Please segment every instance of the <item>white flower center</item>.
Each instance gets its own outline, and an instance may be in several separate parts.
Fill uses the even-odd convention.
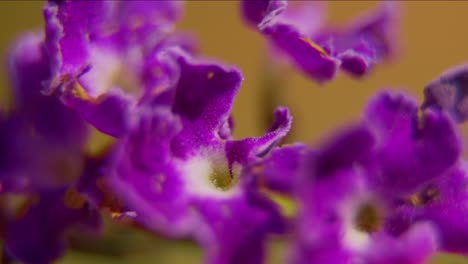
[[[227,160],[223,153],[214,153],[216,154],[199,155],[192,158],[183,165],[182,176],[186,181],[186,187],[188,191],[196,195],[201,196],[230,197],[240,191],[237,184],[239,180],[240,170],[240,165],[233,166],[232,171],[230,172]]]
[[[368,244],[372,233],[379,230],[382,224],[382,212],[376,204],[367,199],[358,199],[345,206],[348,208],[344,210],[344,243],[350,248],[354,250],[364,250]]]

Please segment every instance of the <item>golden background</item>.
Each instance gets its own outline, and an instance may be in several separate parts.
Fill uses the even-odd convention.
[[[290,108],[294,117],[294,135],[288,140],[298,140],[318,144],[327,134],[349,122],[358,118],[368,98],[376,91],[383,88],[396,88],[404,90],[421,100],[423,86],[447,68],[468,61],[468,2],[458,1],[413,1],[400,3],[401,14],[399,40],[401,44],[399,56],[390,63],[377,66],[368,77],[358,80],[341,73],[334,81],[320,86],[289,69],[284,69],[284,81],[280,90],[280,103]],[[242,70],[245,79],[240,92],[236,99],[233,112],[236,123],[235,136],[240,137],[262,134],[263,124],[261,119],[262,80],[265,68],[265,42],[259,34],[244,26],[240,19],[237,1],[187,1],[185,16],[177,28],[193,32],[198,37],[203,55],[237,66]],[[201,254],[188,243],[163,242],[143,235],[127,235],[128,246],[138,250],[129,256],[116,258],[112,257],[112,263],[200,263]],[[44,2],[38,1],[0,1],[0,19],[2,26],[0,33],[0,51],[3,57],[15,36],[27,30],[41,30],[43,25],[41,8]],[[377,2],[367,1],[330,1],[328,10],[329,22],[334,25],[340,25],[357,15],[375,6]],[[108,261],[110,257],[101,257],[91,254],[70,253],[61,263],[103,263]],[[3,63],[0,73],[0,103],[4,105],[8,103],[7,89],[8,82]],[[468,263],[467,258],[439,260],[439,263]],[[276,257],[269,258],[271,263],[281,263],[277,246],[273,246]],[[128,232],[113,229],[111,233]],[[141,248],[134,244],[144,244]]]

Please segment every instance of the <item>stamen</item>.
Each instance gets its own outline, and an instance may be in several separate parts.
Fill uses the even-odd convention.
[[[357,229],[364,232],[369,233],[375,232],[376,231],[380,228],[381,224],[381,219],[378,211],[376,207],[373,205],[369,203],[364,203],[359,209],[355,219],[355,224]]]
[[[406,203],[415,207],[423,206],[435,200],[439,197],[439,191],[436,187],[432,186],[429,186],[422,191],[418,193],[411,195],[407,200],[406,198]]]
[[[205,196],[228,197],[238,192],[238,184],[241,168],[237,165],[229,166],[227,159],[223,155],[223,153],[213,153],[202,152],[202,154],[189,160],[184,167],[184,178],[187,182],[187,189],[197,195]]]
[[[234,185],[237,183],[237,177],[235,177],[231,176],[231,175],[227,169],[223,168],[213,168],[213,169],[209,177],[210,182],[218,189],[223,191],[227,191],[228,190]]]
[[[77,82],[75,82],[71,91],[71,94],[75,97],[84,101],[91,101],[92,99],[87,93],[83,87]]]
[[[329,55],[324,49],[314,42],[307,38],[300,38],[301,40],[305,42],[310,46],[316,50],[321,54],[326,57],[329,57]]]

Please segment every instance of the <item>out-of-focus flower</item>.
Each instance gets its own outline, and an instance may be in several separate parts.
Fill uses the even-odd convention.
[[[244,172],[244,168],[264,155],[284,136],[290,128],[291,118],[286,108],[279,108],[275,113],[275,121],[271,129],[262,137],[233,140],[230,135],[230,130],[227,126],[234,97],[238,90],[242,79],[240,72],[233,68],[225,68],[215,63],[199,61],[186,55],[178,54],[176,59],[180,67],[180,78],[174,90],[172,108],[158,105],[151,107],[147,105],[139,109],[139,119],[127,137],[122,138],[115,159],[115,168],[110,179],[111,184],[128,209],[136,212],[138,221],[151,230],[172,236],[191,236],[204,247],[208,263],[260,263],[263,256],[263,240],[268,232],[279,231],[283,228],[281,218],[274,204],[258,192],[255,179]]]
[[[260,1],[242,0],[241,5],[242,15],[247,24],[255,28],[265,35],[273,47],[273,55],[280,55],[274,60],[278,60],[282,57],[288,59],[301,71],[309,77],[320,82],[328,81],[334,78],[339,68],[344,70],[355,76],[362,76],[368,73],[372,66],[393,55],[395,51],[397,12],[395,3],[387,2],[380,5],[376,10],[340,29],[332,29],[324,27],[324,10],[323,3],[307,1],[286,7],[287,1],[270,0]]]
[[[113,219],[131,218],[133,223],[153,232],[173,238],[191,238],[203,247],[207,264],[260,264],[264,259],[266,240],[270,234],[283,234],[292,230],[288,260],[292,263],[315,263],[420,264],[438,250],[466,254],[468,250],[468,188],[467,163],[461,160],[462,144],[449,113],[457,121],[464,121],[468,116],[465,103],[466,66],[457,67],[426,86],[426,100],[421,109],[412,98],[400,93],[380,92],[369,102],[361,121],[344,130],[314,150],[301,143],[276,147],[291,129],[292,118],[287,108],[277,107],[273,115],[273,123],[264,135],[236,140],[232,137],[233,121],[231,114],[233,101],[241,85],[242,75],[238,69],[195,57],[195,43],[189,35],[171,32],[181,16],[181,1],[119,1],[49,0],[44,7],[45,34],[27,34],[19,38],[9,54],[8,68],[13,90],[13,106],[10,111],[0,110],[0,231],[3,241],[5,260],[44,264],[52,262],[65,253],[68,231],[98,231],[101,223],[99,209],[108,210]],[[267,38],[277,59],[288,59],[308,76],[320,82],[331,80],[340,68],[355,76],[365,76],[373,66],[394,54],[396,9],[394,2],[385,2],[365,16],[340,29],[330,29],[323,26],[324,11],[322,3],[305,2],[287,7],[287,0],[244,1],[240,3],[244,20]],[[96,155],[85,153],[88,136],[88,123],[105,133],[118,138]],[[297,201],[297,214],[289,219],[282,214],[275,192]]]
[[[462,147],[461,139],[449,116],[442,111],[429,109],[419,112],[416,101],[401,94],[394,94],[382,93],[370,102],[365,113],[365,123],[375,136],[375,154],[367,167],[372,169],[373,180],[381,186],[383,191],[393,195],[398,195],[412,193],[429,181],[442,177],[460,158]]]
[[[273,191],[289,195],[293,193],[296,182],[303,165],[305,156],[310,152],[309,148],[303,143],[297,143],[273,148],[270,153],[256,164],[252,165],[251,172],[261,179],[266,188]]]
[[[434,251],[441,250],[466,253],[466,236],[464,228],[468,202],[465,171],[458,169],[451,172],[457,166],[461,153],[461,142],[449,117],[442,111],[427,109],[420,116],[415,101],[402,94],[391,94],[384,91],[373,98],[366,109],[363,121],[335,137],[323,146],[306,154],[299,169],[301,176],[293,186],[299,209],[295,240],[291,248],[291,257],[295,263],[304,263],[312,259],[322,262],[359,260],[365,263],[423,263]],[[448,187],[454,183],[457,187]],[[391,253],[387,248],[393,248]]]
[[[418,192],[411,196],[402,204],[398,208],[387,225],[391,233],[398,234],[404,232],[415,223],[429,221],[434,224],[438,233],[439,244],[440,250],[466,255],[468,252],[468,177],[466,164],[462,162],[442,177],[423,186]]]
[[[177,73],[163,51],[170,46],[177,46],[183,49],[193,50],[195,44],[190,36],[179,34],[169,34],[174,24],[181,16],[182,2],[178,1],[64,1],[59,3],[48,2],[44,9],[48,52],[52,59],[52,76],[45,90],[51,93],[59,88],[63,101],[99,130],[110,135],[118,137],[126,133],[131,117],[130,112],[144,95],[158,93],[170,86],[177,78]]]
[[[7,258],[28,263],[50,263],[63,254],[66,247],[65,232],[80,223],[97,230],[99,226],[99,215],[96,209],[74,191],[74,186],[79,180],[83,172],[84,160],[84,149],[88,135],[88,128],[85,121],[74,112],[61,103],[57,96],[43,96],[42,91],[42,82],[50,78],[49,58],[46,54],[43,34],[29,33],[18,38],[9,54],[8,69],[11,80],[13,98],[13,108],[7,113],[2,113],[0,120],[0,199],[2,204],[12,205],[0,208],[4,217],[1,222],[1,227],[4,231],[4,253]],[[23,201],[17,204],[15,196],[20,195]]]
[[[289,257],[291,263],[308,263],[312,262],[329,263],[345,263],[350,262],[375,263],[397,263],[420,264],[425,263],[429,256],[437,250],[437,233],[429,223],[414,225],[405,233],[394,236],[385,231],[385,225],[387,214],[391,213],[391,200],[377,192],[375,188],[366,180],[367,176],[356,168],[349,167],[340,169],[329,175],[306,175],[298,192],[299,211],[294,232],[295,237],[290,248]]]
[[[424,108],[436,107],[437,108],[446,110],[457,122],[464,122],[468,117],[468,103],[467,99],[468,91],[468,65],[460,65],[446,71],[426,86],[424,92],[425,100],[422,106]]]
[[[5,230],[4,247],[5,253],[8,258],[30,264],[44,264],[51,263],[55,260],[63,255],[67,246],[64,233],[73,228],[80,228],[80,232],[86,230],[92,233],[97,232],[100,226],[100,216],[98,212],[83,201],[75,200],[74,202],[67,194],[67,190],[63,188],[53,190],[41,193],[31,200],[25,209],[23,215],[19,215],[14,218],[7,221]]]
[[[2,131],[0,157],[2,165],[0,172],[1,191],[14,192],[35,191],[62,186],[66,186],[78,178],[81,172],[83,152],[87,137],[87,130],[86,123],[75,113],[63,105],[56,96],[44,96],[41,92],[42,88],[41,82],[48,79],[50,75],[49,61],[44,49],[42,34],[31,33],[20,37],[15,43],[9,55],[8,68],[11,79],[13,95],[13,109],[7,113],[1,122]]]
[[[249,1],[247,0],[245,1],[241,0],[241,13],[242,17],[247,24],[253,28],[257,28],[259,24],[263,21],[266,16],[274,15],[278,15],[285,10],[288,4],[288,0],[269,0]]]

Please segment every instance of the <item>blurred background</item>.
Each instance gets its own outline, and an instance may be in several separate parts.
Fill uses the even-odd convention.
[[[401,1],[400,40],[400,54],[391,62],[375,67],[370,75],[362,79],[356,79],[342,73],[332,82],[320,85],[307,79],[291,69],[284,69],[281,73],[281,86],[278,93],[278,104],[289,107],[294,117],[293,133],[287,141],[301,141],[317,144],[331,132],[358,118],[368,98],[379,89],[388,88],[404,90],[421,100],[423,86],[448,68],[468,61],[468,1]],[[178,24],[178,29],[192,32],[198,37],[202,55],[236,66],[242,70],[245,80],[235,102],[233,112],[236,123],[235,134],[237,138],[261,134],[264,129],[264,112],[262,108],[265,96],[262,88],[265,83],[266,49],[265,42],[259,34],[244,26],[239,16],[239,9],[237,1],[186,1],[185,18]],[[168,241],[139,232],[130,231],[121,225],[111,224],[102,241],[90,241],[84,245],[75,245],[79,250],[71,251],[59,264],[81,263],[156,263],[160,264],[179,263],[202,263],[202,253],[189,242],[180,242]],[[0,19],[3,27],[0,33],[0,53],[5,62],[5,55],[13,39],[22,32],[30,30],[43,30],[42,1],[2,1],[0,3]],[[371,1],[329,1],[328,6],[328,20],[331,25],[342,25],[357,15],[373,7],[378,3]],[[0,109],[9,103],[8,82],[3,62],[0,71]],[[280,242],[272,242],[269,247],[270,255],[268,263],[282,263],[281,256],[282,247]],[[468,263],[468,258],[456,257],[436,256],[433,263]],[[468,136],[468,131],[465,124],[463,133]]]

